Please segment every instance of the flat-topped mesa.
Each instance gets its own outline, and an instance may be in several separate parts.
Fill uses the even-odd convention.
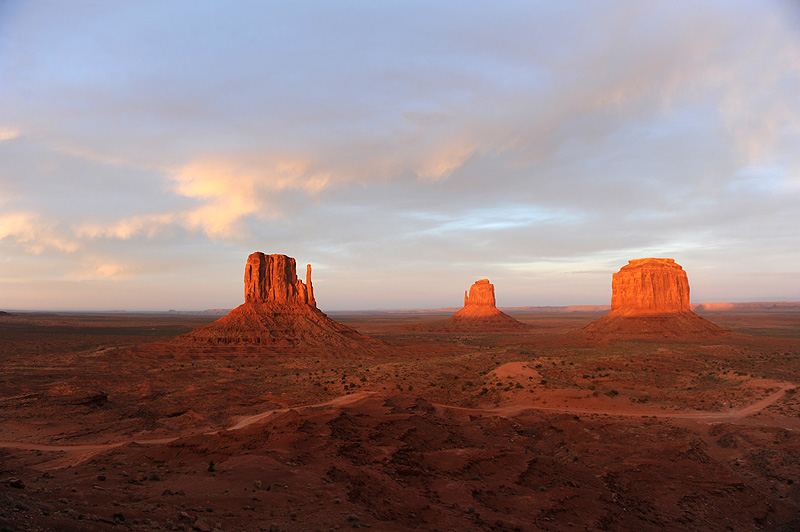
[[[632,260],[612,276],[612,311],[587,326],[582,330],[590,336],[602,339],[651,338],[706,338],[728,333],[728,332],[691,311],[690,306],[688,277],[682,267],[669,258],[645,258]]]
[[[671,258],[645,258],[631,260],[612,276],[612,311],[620,310],[629,313],[660,313],[690,311],[689,286],[686,271]]]
[[[502,313],[496,307],[494,285],[490,283],[488,279],[482,279],[477,281],[470,287],[469,292],[465,291],[464,302],[464,307],[455,314],[453,318],[466,318],[492,316]]]
[[[311,264],[307,265],[306,284],[297,278],[295,259],[281,254],[267,255],[261,252],[255,252],[249,256],[245,267],[244,286],[245,303],[271,303],[288,306],[305,305],[316,307],[311,282]]]

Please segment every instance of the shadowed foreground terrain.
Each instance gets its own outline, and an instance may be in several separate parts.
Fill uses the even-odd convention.
[[[704,318],[734,333],[700,339],[600,340],[580,330],[604,312],[513,313],[529,329],[507,332],[453,332],[424,326],[448,315],[409,313],[330,314],[334,319],[380,341],[380,348],[352,353],[276,346],[189,344],[171,340],[219,317],[175,314],[16,314],[0,316],[0,527],[4,530],[222,530],[285,531],[366,528],[377,530],[619,530],[798,530],[800,522],[800,308],[698,311]]]

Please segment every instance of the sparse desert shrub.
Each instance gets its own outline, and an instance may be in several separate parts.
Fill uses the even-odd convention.
[[[116,522],[121,522],[119,523],[125,522],[125,517],[123,513],[119,512],[112,514],[112,519]]]
[[[208,469],[209,472],[214,472],[215,470],[215,464],[213,460],[212,460],[209,462]]]

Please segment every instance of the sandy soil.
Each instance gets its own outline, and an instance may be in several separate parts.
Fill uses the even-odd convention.
[[[318,350],[270,350],[254,347],[180,347],[166,340],[213,320],[213,316],[17,315],[0,320],[0,530],[331,530],[355,528],[386,530],[792,530],[800,528],[800,314],[763,311],[703,314],[740,333],[715,340],[594,342],[573,332],[597,317],[597,312],[562,315],[514,314],[515,318],[535,326],[523,333],[416,332],[407,325],[441,318],[377,314],[334,317],[387,343],[383,351],[331,357]]]

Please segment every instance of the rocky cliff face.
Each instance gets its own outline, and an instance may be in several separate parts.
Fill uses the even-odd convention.
[[[356,331],[329,318],[317,308],[311,278],[311,265],[306,266],[306,282],[297,278],[295,259],[281,254],[267,255],[258,251],[249,255],[245,268],[244,279],[245,303],[234,309],[222,318],[177,339],[178,343],[239,344],[259,344],[269,347],[288,348],[310,348],[332,352],[345,348],[355,350],[381,343],[360,334]]]
[[[261,252],[254,252],[248,258],[245,269],[244,284],[245,303],[272,303],[285,306],[306,305],[316,306],[310,279],[311,273],[311,264],[307,266],[306,284],[297,278],[295,259],[281,254],[267,255]]]
[[[669,258],[644,258],[631,260],[612,277],[612,311],[583,329],[588,336],[602,340],[634,338],[676,338],[711,337],[728,332],[690,311],[688,276],[682,267]]]
[[[496,315],[501,312],[496,308],[494,285],[490,283],[488,279],[482,279],[477,281],[470,287],[469,292],[465,291],[464,302],[464,307],[455,314],[455,317],[480,317]]]
[[[683,268],[670,258],[644,258],[632,260],[612,276],[612,310],[623,310],[629,313],[656,313],[690,311],[689,290],[688,278]]]
[[[517,330],[526,329],[530,326],[520,322],[496,308],[494,285],[487,279],[482,279],[475,282],[465,294],[464,301],[464,307],[442,324],[438,324],[434,328],[442,330],[468,330],[476,332],[480,330],[487,332],[507,330]]]

